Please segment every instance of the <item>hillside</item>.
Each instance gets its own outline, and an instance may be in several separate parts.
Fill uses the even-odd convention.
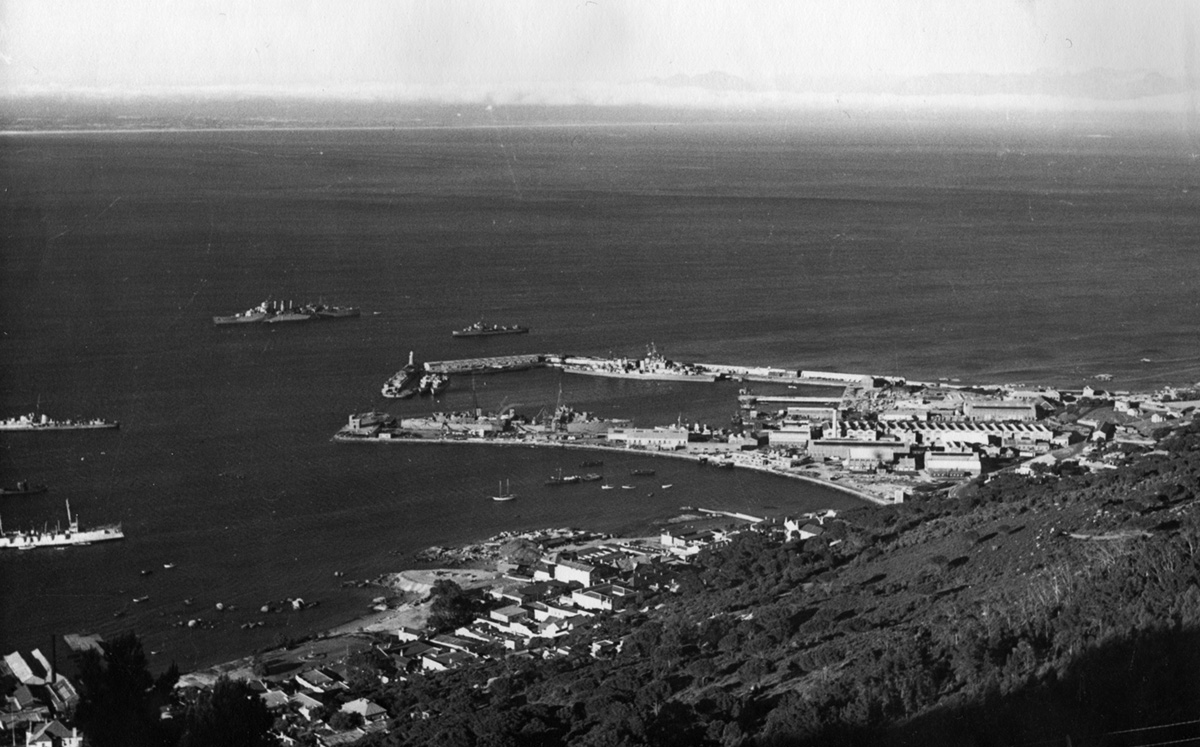
[[[372,688],[370,693],[393,717],[390,734],[371,735],[358,744],[572,745],[997,744],[1057,743],[1139,745],[1197,737],[1200,682],[1200,575],[1194,553],[1200,537],[1200,426],[1194,423],[1164,437],[1155,451],[1113,453],[1117,468],[1094,473],[1072,468],[1028,478],[1003,474],[988,483],[894,507],[858,509],[827,523],[825,536],[799,542],[770,533],[744,532],[727,545],[704,551],[678,581],[678,591],[645,597],[639,606],[574,632],[565,649],[585,652],[593,639],[620,642],[619,652],[601,659],[579,654],[556,658],[516,657]]]

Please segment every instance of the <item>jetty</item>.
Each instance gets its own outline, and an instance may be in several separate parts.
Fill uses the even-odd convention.
[[[526,354],[522,355],[513,355],[424,362],[424,370],[429,373],[450,374],[479,373],[494,373],[508,371],[516,371],[545,366],[548,360],[554,356],[550,354]]]

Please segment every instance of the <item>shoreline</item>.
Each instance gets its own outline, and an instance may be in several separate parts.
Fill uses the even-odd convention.
[[[595,444],[563,443],[528,440],[493,439],[476,437],[454,438],[395,437],[387,438],[361,438],[336,435],[330,439],[337,443],[390,444],[417,444],[434,446],[467,445],[542,448],[555,448],[606,452],[653,457],[663,457],[691,461],[703,466],[709,455],[684,452],[652,451]],[[862,487],[849,480],[844,484],[812,475],[792,473],[766,467],[735,464],[732,469],[744,469],[764,474],[802,481],[841,492],[876,505],[885,506],[895,502],[868,492]]]
[[[356,614],[344,622],[301,636],[285,647],[274,646],[258,649],[245,656],[195,669],[181,675],[177,687],[211,687],[221,675],[241,679],[290,677],[300,671],[344,658],[354,651],[368,648],[376,635],[394,635],[402,627],[424,629],[432,604],[430,593],[435,583],[442,580],[452,581],[466,590],[501,587],[520,582],[506,577],[503,568],[507,562],[501,558],[472,558],[463,567],[439,567],[401,570],[385,574],[376,581],[387,609],[374,609]],[[681,507],[665,517],[648,521],[618,535],[597,535],[584,531],[584,537],[567,545],[573,547],[609,543],[657,543],[661,528],[691,522],[703,522],[736,517],[731,514],[706,515],[704,510]],[[265,667],[269,674],[256,673],[256,667]],[[461,549],[483,541],[456,546]]]

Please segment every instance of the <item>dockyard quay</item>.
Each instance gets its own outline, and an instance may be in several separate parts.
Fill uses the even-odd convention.
[[[590,449],[687,459],[719,469],[747,469],[817,483],[880,504],[899,503],[915,491],[927,491],[1008,469],[1024,472],[1053,469],[1063,461],[1088,463],[1092,451],[1108,443],[1150,444],[1156,430],[1193,412],[1195,393],[1173,387],[1150,393],[1104,390],[1104,375],[1096,376],[1097,385],[1074,390],[1018,385],[966,385],[956,381],[916,382],[898,376],[671,361],[650,345],[643,359],[544,354],[445,361],[409,365],[384,385],[385,395],[394,396],[426,370],[421,384],[407,391],[409,396],[426,391],[428,376],[522,370],[550,365],[569,373],[653,381],[692,382],[701,385],[729,379],[742,382],[734,404],[740,414],[730,426],[714,427],[700,423],[649,425],[599,417],[560,404],[551,415],[530,417],[513,411],[435,413],[420,417],[397,417],[381,411],[353,414],[333,438],[342,443],[409,444],[471,444]]]

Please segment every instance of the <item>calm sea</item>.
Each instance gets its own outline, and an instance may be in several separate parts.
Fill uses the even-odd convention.
[[[1200,176],[1188,149],[1169,140],[1060,134],[1044,141],[978,132],[968,137],[929,133],[837,135],[798,127],[663,126],[37,135],[0,138],[3,249],[0,260],[0,416],[39,410],[53,416],[120,419],[119,432],[0,435],[0,482],[48,482],[48,495],[2,499],[5,528],[63,520],[66,499],[85,525],[121,521],[128,538],[120,544],[0,555],[0,649],[48,648],[51,633],[139,631],[156,668],[209,664],[339,623],[365,609],[373,590],[342,589],[341,583],[404,568],[424,546],[478,540],[503,530],[556,526],[617,530],[643,526],[689,505],[778,513],[854,505],[849,497],[780,479],[661,459],[654,482],[636,491],[543,487],[556,468],[574,469],[584,453],[510,448],[336,445],[328,440],[351,412],[382,408],[398,414],[512,406],[530,416],[559,402],[643,424],[693,420],[724,426],[736,409],[736,387],[576,378],[543,371],[455,380],[440,402],[383,400],[378,388],[414,351],[422,360],[532,351],[640,355],[651,341],[672,358],[993,382],[1026,381],[1078,387],[1100,372],[1113,375],[1113,386],[1139,388],[1200,380],[1200,352],[1196,348]],[[215,329],[210,316],[243,310],[266,298],[360,305],[363,318],[323,324]],[[478,319],[531,326],[528,336],[455,341],[448,332]],[[262,616],[260,605],[294,596],[323,603],[302,613]],[[649,459],[604,457],[614,482]],[[521,499],[502,505],[486,498],[506,479]],[[215,624],[209,631],[178,626],[197,616]]]

